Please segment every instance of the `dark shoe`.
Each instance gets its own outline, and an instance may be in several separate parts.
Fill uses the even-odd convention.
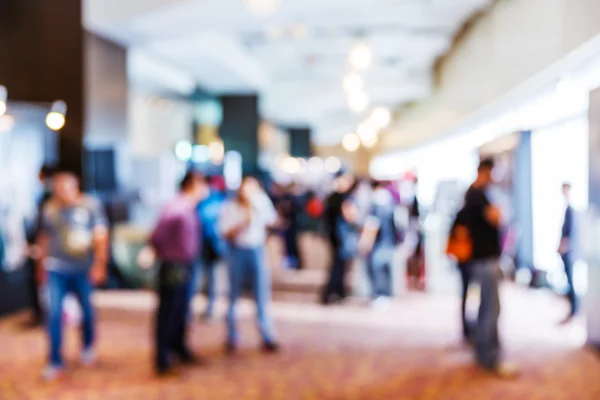
[[[180,361],[183,365],[190,366],[204,366],[208,364],[206,360],[200,357],[196,356],[191,353],[188,352],[181,355],[180,356]]]
[[[165,378],[163,379],[174,378],[178,377],[181,375],[179,371],[173,368],[167,367],[161,367],[157,368],[156,373],[159,378]]]
[[[280,347],[278,343],[274,342],[264,342],[262,346],[262,351],[266,353],[269,353],[274,354],[279,352],[280,351]]]
[[[236,354],[238,350],[237,344],[236,344],[232,342],[227,342],[225,346],[225,350],[226,354],[231,356],[232,355]]]

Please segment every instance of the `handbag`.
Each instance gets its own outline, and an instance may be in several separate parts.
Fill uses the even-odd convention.
[[[463,225],[457,225],[452,231],[448,240],[446,248],[446,254],[460,263],[465,263],[471,260],[473,244],[467,227]]]

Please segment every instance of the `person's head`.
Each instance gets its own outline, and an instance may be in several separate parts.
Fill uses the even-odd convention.
[[[53,194],[60,203],[67,205],[75,204],[80,198],[81,194],[78,177],[73,172],[62,170],[58,170],[53,175]]]
[[[344,170],[340,170],[335,176],[334,187],[337,192],[341,193],[345,193],[351,190],[356,181],[356,179],[352,173]]]
[[[477,180],[481,185],[485,186],[492,183],[493,179],[492,174],[494,167],[494,160],[491,158],[487,158],[482,160],[479,164],[477,174]]]
[[[197,171],[191,170],[184,175],[181,181],[180,186],[180,190],[182,194],[190,199],[195,202],[199,202],[208,195],[209,191],[209,186],[203,174]]]
[[[253,196],[260,190],[260,185],[258,181],[255,177],[251,176],[245,176],[242,180],[241,184],[238,191],[238,201],[244,204],[248,204]]]
[[[384,182],[377,180],[372,180],[371,183],[371,187],[372,191],[376,191],[380,189],[384,189],[386,187],[384,183]]]
[[[571,184],[569,182],[565,182],[562,186],[562,191],[564,196],[568,201],[570,197],[571,188]]]

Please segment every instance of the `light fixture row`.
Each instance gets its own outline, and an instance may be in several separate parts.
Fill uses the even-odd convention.
[[[391,122],[391,113],[387,108],[379,107],[373,110],[370,116],[357,127],[356,132],[349,133],[345,135],[342,141],[342,145],[345,150],[349,152],[355,152],[362,146],[368,149],[373,148],[378,143],[379,137],[379,132],[387,127]]]

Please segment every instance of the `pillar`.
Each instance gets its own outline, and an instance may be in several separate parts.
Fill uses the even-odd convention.
[[[1,0],[0,8],[0,84],[7,86],[10,100],[50,103],[58,99],[65,101],[68,106],[66,125],[59,134],[58,145],[59,162],[65,167],[81,175],[82,171],[82,164],[84,108],[84,87],[83,58],[84,36],[81,22],[82,6],[81,0]]]
[[[245,174],[259,175],[258,160],[259,152],[258,131],[260,119],[258,109],[258,97],[254,95],[229,95],[221,97],[222,111],[222,120],[219,132],[224,144],[226,151],[234,150],[239,152],[242,157],[242,167]]]
[[[294,157],[298,157],[307,158],[313,156],[313,151],[311,141],[311,129],[307,127],[291,127],[287,129],[290,139],[290,155]]]
[[[514,152],[514,167],[513,171],[514,189],[515,218],[520,231],[517,253],[519,267],[523,267],[534,268],[533,230],[532,175],[532,170],[531,131],[524,131],[519,134],[519,140],[516,148]]]

